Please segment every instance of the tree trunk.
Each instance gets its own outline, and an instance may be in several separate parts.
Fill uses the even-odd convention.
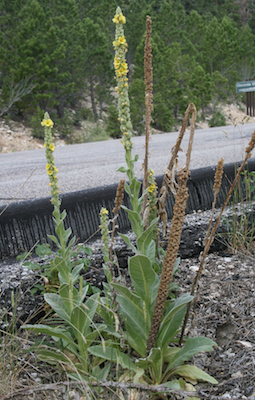
[[[62,118],[64,115],[64,108],[62,103],[60,101],[59,104],[57,106],[57,113],[59,118]]]
[[[91,76],[90,81],[90,93],[92,106],[93,116],[94,114],[95,123],[98,119],[98,115],[95,101],[95,95],[94,88],[93,79]]]

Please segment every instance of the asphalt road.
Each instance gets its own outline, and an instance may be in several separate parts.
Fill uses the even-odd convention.
[[[55,162],[59,172],[59,180],[60,188],[63,193],[71,192],[88,188],[117,183],[124,175],[116,170],[125,164],[124,149],[119,139],[100,142],[69,145],[55,148]],[[8,203],[11,199],[22,200],[50,196],[47,176],[45,168],[46,163],[44,149],[37,149],[28,151],[0,154],[0,204]],[[246,147],[255,128],[255,123],[250,123],[243,125],[196,130],[195,134],[190,168],[194,169],[216,165],[220,157],[224,157],[226,163],[242,160]],[[179,132],[153,135],[150,144],[150,152],[149,167],[153,169],[156,175],[162,175],[169,162],[172,147],[175,143]],[[143,175],[142,166],[144,155],[144,137],[133,137],[134,146],[133,154],[139,154],[139,159],[136,165],[136,173],[139,178]],[[183,152],[179,155],[179,166],[183,165],[188,142],[189,130],[184,137],[182,147]],[[251,157],[255,158],[255,151]]]

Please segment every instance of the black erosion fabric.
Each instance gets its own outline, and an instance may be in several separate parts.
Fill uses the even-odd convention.
[[[47,234],[54,234],[54,224],[52,218],[53,207],[50,201],[50,197],[24,201],[10,204],[0,217],[0,259],[14,257],[25,251],[29,251],[37,243],[42,243],[47,239]],[[65,220],[66,228],[70,226],[78,241],[82,242],[94,235],[94,237],[100,235],[99,227],[100,223],[99,213],[102,207],[108,208],[110,218],[113,216],[111,211],[114,206],[114,201],[118,184],[113,185],[84,190],[68,193],[61,195],[62,201],[61,209],[67,211],[67,216]],[[214,177],[216,166],[193,170],[192,169],[188,183],[189,195],[186,212],[189,213],[199,210],[206,210],[211,208],[213,200],[213,193]],[[219,207],[224,201],[231,184],[233,181],[237,170],[241,163],[236,163],[226,164],[224,168],[224,176],[221,189],[218,195],[216,207]],[[131,227],[125,211],[121,209],[118,219],[119,231],[126,231]],[[174,203],[174,198],[171,194],[168,198],[166,206],[169,218],[171,220]],[[250,171],[255,171],[255,158],[248,161],[247,169]],[[163,175],[156,178],[159,189],[163,181]],[[125,194],[124,203],[126,206],[130,206],[127,196]],[[4,210],[5,206],[0,206],[0,214]]]

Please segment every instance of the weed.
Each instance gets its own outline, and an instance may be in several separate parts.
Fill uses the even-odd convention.
[[[96,397],[92,388],[96,386],[96,396],[103,396],[103,384],[109,388],[118,386],[127,390],[134,384],[146,384],[149,391],[151,384],[164,384],[162,391],[195,390],[189,382],[193,382],[197,379],[216,384],[216,380],[208,374],[195,366],[187,363],[196,353],[212,351],[217,345],[211,339],[203,337],[183,337],[190,308],[206,254],[211,244],[223,210],[234,188],[243,167],[255,144],[255,132],[247,148],[245,160],[238,172],[218,219],[213,227],[210,224],[198,273],[193,283],[191,292],[174,299],[169,293],[174,272],[178,266],[179,260],[177,256],[188,194],[187,184],[196,118],[196,106],[192,103],[188,106],[176,144],[172,150],[172,155],[158,199],[156,186],[152,170],[148,168],[148,145],[150,130],[152,103],[152,71],[150,61],[150,39],[151,21],[147,17],[146,56],[146,145],[144,191],[140,194],[141,182],[135,177],[134,166],[139,156],[133,156],[132,128],[128,90],[128,67],[126,59],[127,44],[124,32],[125,17],[118,6],[113,21],[116,25],[114,66],[118,99],[118,116],[125,154],[126,165],[118,170],[127,174],[128,183],[121,182],[118,188],[115,204],[113,220],[109,221],[107,209],[103,207],[100,214],[104,261],[103,266],[107,280],[102,291],[95,289],[89,295],[89,285],[80,273],[86,268],[86,260],[78,260],[78,251],[74,251],[75,238],[70,227],[65,229],[66,210],[61,211],[61,200],[59,196],[58,171],[53,154],[55,149],[52,133],[53,123],[48,113],[44,114],[42,124],[45,133],[46,169],[51,189],[51,201],[54,208],[52,215],[55,227],[55,235],[48,236],[57,248],[57,252],[51,255],[50,267],[46,267],[46,275],[51,278],[54,273],[54,283],[44,294],[44,299],[53,312],[42,324],[25,324],[23,327],[39,334],[40,338],[36,351],[40,360],[62,368],[73,381],[82,381],[86,398]],[[135,244],[131,243],[128,235],[118,234],[132,249],[134,255],[128,259],[128,269],[132,284],[130,288],[125,285],[120,276],[116,278],[112,272],[118,262],[113,253],[113,237],[108,230],[110,221],[114,232],[116,228],[115,224],[120,207],[126,211],[136,238]],[[166,253],[162,252],[158,240],[158,228],[159,216],[162,220],[165,234],[167,218],[165,207],[166,197],[171,191],[176,197],[172,222]],[[191,112],[192,116],[190,134],[185,166],[178,173],[178,184],[175,180],[179,150]],[[220,160],[216,173],[214,189],[215,195],[213,210],[222,178],[223,160]],[[101,140],[105,129],[98,124],[90,136]],[[124,187],[130,201],[130,208],[121,205]],[[47,246],[37,247],[37,252],[44,256],[50,254]],[[183,323],[182,334],[178,346],[176,345],[178,332]]]

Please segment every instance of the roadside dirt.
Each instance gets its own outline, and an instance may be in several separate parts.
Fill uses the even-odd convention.
[[[0,118],[0,153],[4,153],[28,150],[30,150],[44,147],[43,146],[43,140],[37,139],[32,136],[32,133],[30,128],[24,126],[24,124],[20,123],[10,120],[8,121],[3,118]],[[241,107],[236,104],[231,104],[229,105],[220,105],[219,108],[226,118],[226,124],[228,125],[247,124],[245,123],[255,122],[255,118],[246,116],[245,107],[243,104]],[[208,123],[213,114],[212,107],[208,107],[206,119],[204,122],[197,122],[195,126],[199,129],[205,129],[209,127]],[[61,146],[65,145],[65,140],[56,139],[56,145]],[[81,133],[79,130],[79,137]]]
[[[203,400],[214,400],[218,399],[233,400],[255,400],[255,385],[254,381],[255,371],[255,282],[254,257],[226,252],[221,254],[209,254],[205,263],[205,269],[200,281],[195,309],[192,310],[186,332],[190,336],[207,336],[217,343],[218,347],[212,352],[199,354],[193,358],[193,364],[201,368],[212,376],[218,381],[218,385],[213,385],[191,381],[196,390],[196,398]],[[37,360],[33,351],[27,351],[30,342],[24,337],[19,339],[24,355],[15,360],[16,370],[11,373],[11,365],[7,364],[7,372],[4,383],[7,390],[3,392],[4,396],[0,399],[32,400],[62,400],[73,399],[77,400],[96,399],[146,400],[150,398],[148,391],[141,391],[133,390],[129,393],[125,391],[117,394],[116,390],[102,389],[100,394],[92,389],[87,397],[67,384],[60,384],[68,379],[57,369]],[[174,281],[180,287],[176,291],[176,295],[179,296],[190,291],[191,285],[199,265],[199,261],[196,257],[189,259],[182,259]],[[102,269],[94,269],[92,280],[98,282],[102,280]],[[175,400],[186,398],[182,396],[171,397],[166,395],[156,399]],[[121,273],[128,285],[129,279],[126,269],[121,269]]]

